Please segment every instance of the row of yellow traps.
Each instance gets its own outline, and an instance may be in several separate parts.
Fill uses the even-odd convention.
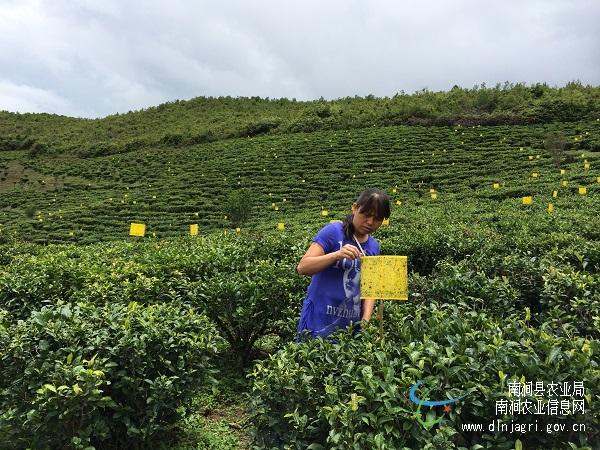
[[[146,225],[141,223],[130,223],[130,230],[129,235],[132,236],[144,237],[146,232]],[[199,232],[199,224],[190,224],[189,232],[191,236],[197,236]],[[277,230],[285,230],[285,224],[281,222],[277,224]],[[242,231],[241,230],[239,227],[234,230],[238,233]],[[333,220],[329,222],[337,222]]]
[[[141,223],[130,223],[130,230],[129,235],[132,236],[144,237],[146,232],[146,225]],[[198,236],[199,228],[198,224],[190,224],[190,236]]]
[[[526,197],[522,197],[522,204],[525,205],[531,205],[533,202],[533,196],[524,196]],[[588,192],[586,187],[579,187],[578,192],[581,195],[587,195]],[[552,195],[553,199],[558,197],[558,191],[554,190]]]
[[[144,237],[146,232],[146,225],[141,223],[131,223],[129,235],[132,236]],[[191,236],[197,236],[199,232],[199,224],[190,224],[190,228],[189,231]],[[276,224],[278,230],[285,230],[285,223],[280,222]],[[385,226],[389,225],[389,218],[384,220],[382,224]],[[341,222],[340,220],[330,220],[330,223]],[[238,233],[241,232],[241,228],[237,228],[234,230]]]

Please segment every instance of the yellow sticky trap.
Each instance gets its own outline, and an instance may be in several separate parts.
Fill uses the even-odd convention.
[[[558,194],[558,191],[556,190],[554,190],[552,194],[552,195],[553,198],[557,198]]]
[[[549,202],[547,210],[549,214],[554,212],[554,206],[551,202],[550,204]]]
[[[541,155],[536,155],[536,159],[540,159],[541,157]]]
[[[537,172],[532,172],[531,176],[534,178],[537,178],[539,175],[539,173]]]
[[[274,210],[277,211],[279,210],[279,207],[277,206],[275,206]]]
[[[565,187],[569,186],[568,185],[568,181],[567,180],[563,180],[562,182],[562,186]]]
[[[436,192],[435,189],[431,188],[430,191],[430,193],[435,193]]]
[[[333,219],[328,222],[333,223],[342,222],[341,220]]]
[[[328,210],[322,210],[321,212],[321,216],[328,216],[329,212],[328,214]]]
[[[494,183],[493,186],[494,189],[498,189],[500,188],[500,184],[498,183]]]
[[[600,177],[597,177],[597,183],[600,183]]]
[[[529,155],[529,160],[533,160],[534,158],[534,156],[533,155]]]
[[[390,221],[389,218],[385,218],[384,220],[383,218],[382,225],[385,226],[389,226]]]
[[[235,229],[236,233],[240,233],[241,231],[241,230],[239,227]]]
[[[395,204],[398,206],[402,205],[401,204],[401,201],[400,200],[396,200]],[[600,178],[599,179],[600,181]]]
[[[407,256],[366,256],[361,258],[360,294],[361,298],[371,298],[387,300],[408,300],[408,287]]]
[[[437,200],[437,193],[431,193],[431,198],[435,200],[436,198]]]
[[[277,225],[277,229],[280,230],[284,230],[285,228],[285,224],[283,223],[278,223]]]
[[[566,171],[565,169],[560,169],[560,174],[563,175],[567,172]]]
[[[145,234],[145,224],[135,223],[131,223],[130,228],[130,232],[128,233],[132,236],[138,236],[143,237]]]
[[[584,169],[587,170],[591,169],[590,168],[590,163],[585,163],[584,165]]]
[[[532,203],[532,196],[525,196],[527,197],[522,197],[522,201],[523,205],[531,205]]]
[[[190,224],[190,235],[193,236],[197,236],[198,234],[198,224]]]
[[[585,187],[579,187],[578,191],[580,195],[586,195],[587,193],[587,188]]]
[[[392,193],[396,193],[397,192],[397,188],[393,188],[392,191]]]
[[[356,393],[352,393],[351,395],[351,399],[350,404],[351,402],[351,407],[352,411],[357,411],[358,409],[358,397]]]

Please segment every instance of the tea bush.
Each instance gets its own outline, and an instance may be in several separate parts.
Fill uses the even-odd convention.
[[[0,361],[0,427],[15,448],[32,447],[38,449],[69,448],[86,448],[92,445],[101,448],[132,448],[150,443],[157,434],[168,432],[201,384],[210,382],[212,375],[211,357],[216,353],[219,339],[213,326],[206,317],[187,307],[175,304],[140,305],[136,303],[96,305],[85,303],[58,303],[33,313],[28,320],[15,322],[5,313],[0,330],[2,345]],[[10,325],[10,334],[5,330]]]
[[[506,277],[497,277],[489,278],[482,271],[477,272],[472,269],[468,261],[464,260],[456,263],[446,259],[439,262],[436,266],[434,272],[420,288],[410,287],[414,295],[419,295],[423,302],[436,301],[442,303],[461,303],[467,305],[476,310],[485,310],[498,316],[502,316],[522,309],[525,305],[520,304],[519,292],[509,281]]]
[[[600,329],[595,325],[595,321],[600,317],[600,279],[597,275],[573,269],[568,266],[557,268],[552,267],[543,275],[544,283],[540,298],[541,303],[547,311],[545,325],[549,327],[554,323],[559,329],[566,325],[571,325],[575,334],[600,340]]]
[[[0,306],[20,318],[25,319],[34,311],[60,300],[75,302],[79,301],[96,303],[136,301],[147,304],[172,301],[185,302],[193,301],[189,295],[192,284],[229,271],[244,271],[249,261],[267,258],[283,262],[299,259],[299,250],[290,238],[281,240],[271,238],[239,237],[227,239],[213,237],[169,242],[121,243],[102,243],[93,245],[84,250],[69,246],[56,246],[18,251],[11,248],[5,254],[10,257],[10,264],[0,272]],[[295,273],[291,267],[287,275]]]
[[[244,365],[248,362],[254,345],[258,339],[268,334],[278,334],[284,341],[288,341],[293,337],[305,287],[305,282],[296,272],[294,267],[284,264],[276,264],[268,260],[249,261],[246,269],[235,273],[223,273],[206,281],[197,283],[192,286],[190,296],[195,297],[199,306],[203,307],[207,314],[230,344],[232,354],[236,356],[239,364]]]
[[[530,326],[528,315],[522,319],[515,316],[496,319],[484,312],[470,310],[468,305],[419,305],[404,303],[396,306],[385,322],[385,341],[380,341],[372,324],[355,338],[347,330],[338,332],[329,341],[320,338],[286,346],[267,361],[258,362],[252,373],[251,416],[255,429],[254,442],[262,448],[330,448],[334,449],[367,448],[424,448],[433,443],[435,448],[514,448],[516,435],[487,431],[477,434],[462,431],[462,423],[490,423],[496,419],[510,424],[512,416],[495,414],[494,402],[508,399],[508,381],[582,381],[585,387],[586,414],[564,416],[518,416],[519,422],[528,423],[538,420],[541,427],[556,420],[569,426],[575,423],[585,424],[587,432],[557,435],[529,434],[519,436],[525,447],[539,446],[564,448],[570,441],[582,445],[597,445],[600,441],[598,422],[600,415],[598,382],[600,371],[597,357],[600,346],[597,342],[574,336],[567,339]],[[418,379],[433,388],[429,397],[442,399],[467,394],[448,414],[434,408],[419,407],[408,399],[408,391]]]

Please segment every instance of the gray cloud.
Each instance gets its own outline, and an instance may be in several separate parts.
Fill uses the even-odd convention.
[[[485,81],[489,86],[506,81],[560,85],[573,80],[600,85],[600,3],[592,0],[517,1],[429,0],[421,2],[338,0],[325,2],[261,0],[247,1],[143,1],[91,0],[74,2],[65,0],[0,0],[0,109],[25,112],[49,112],[90,118],[147,107],[171,100],[218,95],[277,97],[307,99],[367,95],[390,96],[400,91],[411,92],[422,89],[445,90],[456,84],[467,88]]]

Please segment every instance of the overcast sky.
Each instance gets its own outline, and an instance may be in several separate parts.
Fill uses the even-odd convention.
[[[411,93],[420,89],[449,90],[454,84],[469,88],[484,82],[489,86],[505,82],[546,83],[557,87],[576,79],[585,84],[600,85],[600,1],[596,0],[406,0],[224,0],[214,1],[170,0],[0,0],[0,110],[27,112],[47,112],[80,117],[99,117],[198,96],[235,96],[286,97],[301,100],[361,95],[391,96],[400,91]]]

